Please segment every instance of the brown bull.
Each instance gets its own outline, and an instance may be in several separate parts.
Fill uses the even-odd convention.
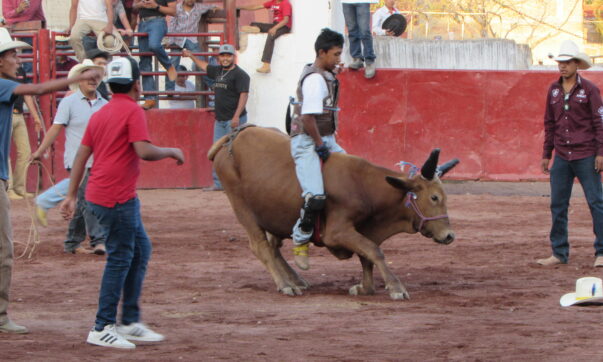
[[[447,218],[446,198],[438,174],[442,175],[456,165],[457,160],[451,161],[436,171],[439,150],[434,150],[419,174],[412,177],[372,164],[361,158],[344,154],[333,153],[323,167],[325,190],[328,196],[321,229],[321,242],[339,259],[350,258],[354,253],[359,255],[363,271],[362,283],[351,287],[349,293],[355,295],[374,294],[373,265],[379,270],[392,299],[409,298],[409,294],[399,280],[389,269],[379,246],[384,240],[400,232],[413,233],[417,232],[442,244],[449,244],[455,239]],[[252,251],[270,272],[280,292],[290,295],[300,295],[309,284],[295,272],[282,256],[279,249],[282,245],[282,239],[289,238],[303,202],[290,151],[290,141],[288,136],[276,130],[257,127],[247,127],[236,135],[226,136],[215,143],[209,151],[209,159],[214,161],[214,166],[236,215],[248,234]]]

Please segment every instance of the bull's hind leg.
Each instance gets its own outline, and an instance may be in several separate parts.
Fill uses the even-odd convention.
[[[306,289],[309,287],[309,283],[300,276],[289,264],[283,257],[280,251],[282,244],[282,239],[279,238],[267,232],[267,237],[268,241],[274,249],[276,262],[281,272],[281,275],[286,275],[289,283],[296,286],[300,289]]]
[[[363,278],[361,283],[353,286],[349,290],[349,294],[354,295],[371,295],[375,293],[373,281],[373,263],[367,259],[359,255],[363,271]]]

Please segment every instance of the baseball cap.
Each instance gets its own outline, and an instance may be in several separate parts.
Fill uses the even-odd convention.
[[[234,46],[230,44],[224,44],[220,46],[219,50],[219,54],[229,54],[236,55],[236,52]]]
[[[137,62],[133,58],[129,57],[116,57],[108,64],[107,69],[108,76],[107,82],[110,83],[125,84],[129,84],[135,81],[140,77],[140,73]]]

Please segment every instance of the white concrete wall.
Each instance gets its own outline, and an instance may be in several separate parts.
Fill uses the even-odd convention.
[[[255,71],[261,66],[261,60],[266,34],[248,34],[248,47],[238,55],[238,64],[251,76],[250,98],[248,102],[248,119],[250,123],[270,127],[276,127],[284,130],[285,112],[289,96],[294,96],[299,76],[304,65],[313,62],[315,58],[314,43],[321,29],[330,26],[332,19],[334,0],[291,0],[294,15],[292,32],[277,39],[272,60],[272,71],[268,74],[262,74]]]

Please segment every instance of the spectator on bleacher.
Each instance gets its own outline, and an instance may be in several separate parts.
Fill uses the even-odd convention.
[[[103,67],[104,71],[103,75],[106,76],[106,69],[107,65],[111,60],[111,56],[108,52],[102,51],[98,49],[93,49],[85,53],[86,57],[91,60],[95,65]],[[100,93],[101,97],[107,100],[110,100],[110,93],[106,84],[104,80],[101,80],[98,87],[97,86],[97,91]]]
[[[42,0],[2,0],[2,14],[7,25],[14,25],[18,23],[38,20],[42,22],[42,27],[44,27],[46,21],[42,5]]]
[[[396,0],[384,0],[384,6],[375,11],[372,17],[372,30],[374,35],[387,36],[394,36],[393,32],[383,29],[382,26],[385,20],[389,17],[394,14],[400,14],[399,10],[395,8]]]
[[[41,27],[45,27],[46,21],[41,0],[2,0],[2,10],[5,24],[9,26],[14,26],[20,23],[37,20],[41,22]],[[23,61],[22,65],[27,74],[33,71],[32,59],[28,59]],[[25,37],[20,39],[30,45],[33,45],[33,39],[29,37]],[[32,49],[23,49],[21,53],[31,53]]]
[[[138,22],[138,10],[133,8],[134,2],[134,0],[123,0],[123,3],[127,18],[132,29],[136,29]],[[127,40],[129,40],[129,46],[131,46],[133,42],[134,37],[131,37]]]
[[[250,33],[268,33],[265,44],[261,61],[263,63],[261,67],[257,69],[257,72],[264,73],[270,73],[271,69],[270,65],[272,58],[274,48],[275,40],[282,35],[290,32],[292,28],[292,7],[288,0],[271,0],[259,5],[246,6],[239,8],[243,10],[250,10],[254,11],[266,8],[270,10],[273,14],[273,23],[267,23],[252,22],[249,26],[243,26],[240,30]]]
[[[85,51],[83,42],[83,38],[93,31],[97,37],[102,31],[106,34],[112,34],[113,30],[113,9],[112,0],[71,0],[71,6],[69,16],[70,23],[68,32],[70,33],[69,43],[75,52],[76,57],[81,63],[85,58]]]
[[[178,65],[177,70],[179,72],[175,83],[175,91],[180,92],[191,92],[195,91],[195,85],[188,80],[189,75],[179,73],[182,72],[187,72],[187,68],[182,65]],[[191,99],[185,100],[178,100],[179,95],[174,95],[168,102],[170,109],[191,109],[195,108],[195,101]]]
[[[134,0],[134,8],[139,9],[140,22],[138,26],[138,31],[142,33],[147,33],[149,36],[142,36],[138,38],[139,48],[140,52],[153,52],[159,62],[167,71],[167,78],[171,81],[175,81],[177,76],[177,72],[175,68],[163,47],[162,41],[167,32],[166,15],[176,16],[176,0]],[[140,61],[139,63],[141,72],[152,72],[152,56],[140,56]],[[143,91],[156,91],[155,81],[153,76],[142,76]],[[153,108],[157,102],[157,95],[145,95],[145,101],[141,108],[147,110]]]
[[[207,13],[210,10],[216,9],[215,5],[210,5],[198,3],[194,0],[184,0],[176,5],[176,15],[169,21],[168,30],[169,33],[188,33],[190,34],[199,32],[199,23],[203,14]],[[168,44],[177,46],[180,50],[187,49],[193,52],[200,52],[201,50],[196,36],[194,37],[168,37]],[[177,68],[180,63],[181,56],[172,56],[170,59],[172,64]],[[174,90],[174,82],[167,80],[165,90]],[[196,66],[192,70],[199,70]]]
[[[353,60],[348,67],[353,70],[358,70],[364,66],[365,68],[365,78],[369,79],[374,77],[376,73],[375,58],[370,23],[371,19],[370,8],[370,4],[379,2],[376,0],[342,0],[343,12],[346,26],[348,30],[349,46],[350,54]]]
[[[55,68],[57,72],[69,72],[74,66],[78,64],[78,62],[72,58],[65,55],[59,55],[56,60],[55,67],[57,68]],[[57,78],[62,78],[67,77],[67,74],[57,74]]]
[[[133,34],[133,29],[130,24],[125,8],[121,0],[112,0],[113,8],[114,20],[114,24],[119,33],[123,36],[131,37]]]
[[[235,64],[235,58],[236,54],[234,46],[230,44],[224,44],[220,46],[218,59],[219,65],[212,65],[196,57],[188,50],[183,50],[183,55],[192,59],[198,67],[207,72],[208,77],[215,80],[214,88],[215,92],[215,103],[214,142],[241,125],[245,124],[247,120],[247,113],[245,109],[249,94],[250,78],[246,72]],[[214,186],[209,190],[216,191],[222,190],[221,184],[214,170],[213,174]]]

